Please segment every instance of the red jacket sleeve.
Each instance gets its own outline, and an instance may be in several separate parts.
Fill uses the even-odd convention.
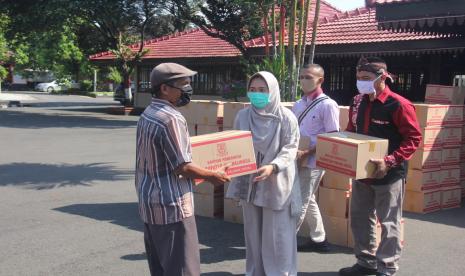
[[[403,139],[398,149],[395,150],[392,154],[385,157],[384,159],[388,167],[394,167],[405,161],[410,159],[418,147],[421,141],[422,137],[414,106],[410,103],[401,103],[393,115],[393,121]]]
[[[348,115],[349,117],[348,124],[345,131],[352,132],[356,132],[356,129],[353,123],[352,116],[353,118],[353,105],[351,105],[349,109],[349,115]]]

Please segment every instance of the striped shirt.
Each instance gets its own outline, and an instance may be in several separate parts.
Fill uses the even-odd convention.
[[[193,203],[192,180],[178,177],[173,171],[180,165],[192,161],[190,140],[186,120],[169,102],[154,98],[152,102],[145,110],[138,123],[137,132],[136,167],[135,183],[139,202],[139,212],[142,220],[149,224],[168,224],[178,222],[193,215]]]

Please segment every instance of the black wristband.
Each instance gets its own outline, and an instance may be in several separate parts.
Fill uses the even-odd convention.
[[[278,173],[279,171],[279,169],[278,165],[274,164],[270,164],[273,166],[273,173]]]

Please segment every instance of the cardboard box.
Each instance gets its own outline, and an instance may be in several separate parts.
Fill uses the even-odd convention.
[[[460,185],[461,177],[460,167],[457,165],[458,166],[445,167],[441,167],[441,177],[440,179],[441,187],[451,187]]]
[[[461,180],[464,180],[465,178],[465,162],[462,161],[460,164],[460,176]]]
[[[195,112],[195,121],[197,124],[204,125],[217,126],[219,118],[223,118],[224,113],[224,109],[223,102],[217,101],[202,101],[194,101],[190,103],[193,104]]]
[[[465,180],[462,180],[461,183],[462,193],[461,191],[462,198],[465,198]]]
[[[465,143],[463,143],[462,145],[461,143],[460,152],[460,159],[462,163],[465,163]]]
[[[226,127],[231,127],[231,129],[234,125],[234,121],[238,112],[242,109],[245,108],[250,105],[250,103],[234,102],[225,102],[223,106],[223,126]]]
[[[444,125],[447,126],[456,126],[461,127],[464,123],[464,106],[463,104],[461,105],[451,105],[449,106],[444,119]]]
[[[462,140],[465,141],[465,125],[463,125],[462,128]]]
[[[216,187],[212,184],[206,181],[205,181],[198,184],[194,185],[193,190],[194,193],[202,194],[211,195],[222,197],[224,196],[225,190],[223,186],[216,186]]]
[[[460,147],[462,143],[462,127],[444,127],[442,130],[442,134],[443,146],[446,147]]]
[[[219,126],[217,125],[204,125],[198,124],[196,130],[197,135],[202,135],[216,133],[221,131],[219,130],[223,129]]]
[[[195,101],[191,101],[189,104],[182,107],[177,108],[177,109],[183,116],[188,124],[189,125],[193,125],[195,126],[197,124],[196,117]]]
[[[221,218],[223,215],[223,201],[224,201],[223,197],[216,197],[212,194],[208,194],[194,193],[194,211],[195,215],[213,218]]]
[[[443,143],[443,135],[442,128],[440,127],[424,127],[426,128],[421,128],[422,138],[419,148],[438,148],[442,147]]]
[[[342,131],[346,130],[349,120],[349,106],[339,106],[339,119],[340,131]]]
[[[444,188],[442,188],[442,196],[441,207],[442,209],[446,209],[459,208],[461,205],[461,196],[462,188],[459,184],[455,186]]]
[[[348,243],[348,228],[349,222],[347,218],[333,217],[325,215],[322,215],[323,222],[326,234],[326,237],[329,243],[336,245],[347,247]]]
[[[350,195],[350,191],[346,191],[342,190],[325,188],[326,187],[319,187],[319,196],[318,203],[321,213],[328,216],[344,218],[348,218],[349,213]]]
[[[453,148],[443,148],[442,151],[441,156],[442,154],[442,161],[441,165],[442,167],[447,166],[459,166],[460,162],[460,149],[459,147],[455,147]]]
[[[352,189],[352,180],[351,178],[347,176],[327,169],[322,180],[322,184],[321,185],[326,188],[334,189],[343,190],[347,191]]]
[[[311,138],[307,136],[300,136],[300,138],[298,148],[300,150],[308,150],[310,146],[311,140]],[[309,157],[306,157],[305,159],[299,162],[299,165],[304,165],[308,164],[308,161]]]
[[[226,174],[232,177],[250,174],[255,172],[257,169],[252,139],[252,135],[250,131],[225,131],[217,133],[197,136],[191,138],[193,162],[197,165],[203,168],[214,171],[221,170],[227,167]]]
[[[442,161],[442,149],[430,148],[428,149],[417,149],[415,153],[413,155],[410,161],[408,162],[409,168],[422,170],[423,169],[435,169],[440,168]]]
[[[317,141],[316,158],[318,167],[334,171],[346,175],[355,179],[373,178],[373,175],[376,170],[376,165],[369,161],[371,159],[382,159],[387,155],[388,149],[388,140],[347,132],[338,132],[318,135]]]
[[[241,204],[240,206],[240,201],[233,199],[228,198],[224,198],[224,214],[223,219],[228,222],[237,223],[243,224],[243,210]],[[228,190],[230,183],[225,183],[225,184],[223,188],[224,194],[226,194]]]
[[[425,103],[443,104],[458,105],[463,105],[465,98],[465,89],[461,87],[447,86],[431,84],[428,84],[426,88],[425,99]]]
[[[443,125],[445,116],[447,111],[447,106],[442,105],[428,104],[416,103],[418,104],[414,104],[416,112],[417,117],[420,127],[426,127],[439,126]]]
[[[422,170],[410,169],[407,174],[406,189],[409,190],[422,192],[420,191],[436,190],[440,188],[441,186],[442,174],[440,169],[426,170]]]
[[[189,135],[192,137],[192,136],[196,136],[197,134],[197,125],[189,123],[188,123],[187,127],[188,126]]]
[[[440,210],[441,208],[441,197],[442,193],[441,188],[437,190],[433,190],[421,192],[407,190],[405,193],[405,197],[404,201],[403,210],[411,212],[420,213],[428,213]]]
[[[243,212],[242,207],[238,201],[230,199],[225,198],[224,201],[224,215],[223,219],[228,222],[237,223],[243,224]]]

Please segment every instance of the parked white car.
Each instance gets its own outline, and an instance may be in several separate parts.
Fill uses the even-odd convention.
[[[62,90],[61,86],[55,81],[51,81],[53,82],[40,83],[35,86],[35,90],[38,91],[48,92],[51,93],[53,92]]]

